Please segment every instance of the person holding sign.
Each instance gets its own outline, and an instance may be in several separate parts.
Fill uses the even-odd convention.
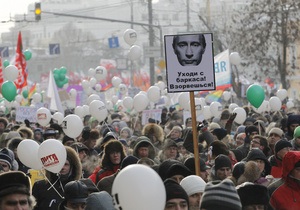
[[[174,36],[172,45],[175,53],[177,57],[179,63],[183,66],[196,66],[200,64],[202,60],[202,55],[204,54],[206,46],[206,42],[205,38],[203,34],[194,34],[196,35],[190,34],[192,35],[183,35],[185,36],[180,35]]]

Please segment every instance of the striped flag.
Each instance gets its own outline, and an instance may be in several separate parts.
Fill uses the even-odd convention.
[[[0,58],[0,84],[1,86],[4,81],[3,77],[3,73],[2,60],[1,55]]]
[[[22,37],[21,32],[19,32],[18,37],[16,52],[15,62],[15,66],[16,66],[19,72],[16,84],[17,89],[21,89],[26,86],[27,86],[27,72],[26,70],[27,66],[25,57],[23,54],[22,49],[23,51],[22,41]]]

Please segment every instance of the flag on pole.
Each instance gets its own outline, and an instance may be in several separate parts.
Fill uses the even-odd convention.
[[[2,59],[0,55],[0,84],[1,86],[4,80],[3,77],[3,72],[2,63]]]
[[[26,70],[27,66],[25,57],[23,54],[22,49],[23,51],[22,41],[22,37],[21,32],[19,32],[18,37],[17,44],[15,62],[15,66],[17,67],[19,74],[18,72],[18,76],[16,84],[17,89],[21,89],[26,86],[27,86],[27,72]]]
[[[62,113],[63,115],[64,113],[63,107],[58,93],[58,92],[57,88],[52,71],[50,71],[49,76],[49,81],[47,91],[47,97],[50,98],[50,104],[49,109],[53,111],[57,111]]]

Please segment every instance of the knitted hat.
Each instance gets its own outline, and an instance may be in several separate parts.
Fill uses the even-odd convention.
[[[266,162],[268,162],[267,158],[263,152],[259,149],[257,148],[253,148],[248,154],[246,158],[246,162],[250,161],[251,160],[262,160]]]
[[[284,139],[279,140],[277,143],[276,141],[275,148],[275,155],[281,150],[284,148],[288,147],[292,148],[292,144],[288,141]]]
[[[237,149],[231,149],[231,150],[234,154],[236,158],[236,159],[238,162],[242,160],[243,158],[243,154],[241,150]]]
[[[75,139],[70,137],[66,135],[65,134],[62,140],[62,144],[65,145],[66,142],[71,141],[75,142]]]
[[[1,174],[0,175],[0,184],[1,182],[0,189],[0,197],[2,197],[10,194],[17,193],[23,194],[30,195],[30,192],[31,186],[29,177],[24,173],[20,171],[8,171],[10,172],[5,172]]]
[[[269,136],[274,133],[281,137],[283,134],[283,133],[282,129],[275,127],[274,127],[269,131],[268,136]]]
[[[187,158],[184,162],[184,165],[194,174],[196,174],[195,165],[195,158],[193,157],[189,157],[191,158]],[[206,165],[204,160],[202,159],[200,159],[200,171],[204,172],[208,169],[210,168]]]
[[[228,156],[221,154],[219,155],[215,158],[215,171],[216,171],[221,168],[223,167],[227,167],[232,168],[232,164],[231,161]]]
[[[120,167],[120,169],[123,169],[127,166],[132,164],[136,164],[137,163],[139,159],[137,157],[130,155],[128,156],[126,156],[122,161]]]
[[[247,136],[250,136],[252,132],[256,132],[259,133],[259,129],[255,126],[253,125],[249,126],[248,125],[245,129],[245,132]]]
[[[247,182],[237,187],[237,191],[240,197],[243,208],[244,207],[251,205],[262,205],[267,206],[269,202],[269,199],[267,187],[266,187],[262,185],[254,184],[250,182]]]
[[[99,192],[99,190],[91,179],[87,178],[83,178],[78,180],[82,182],[87,186],[89,193],[98,192]]]
[[[71,181],[66,184],[64,188],[65,194],[65,200],[69,201],[73,203],[85,203],[89,193],[88,191],[88,187],[82,182],[78,180],[74,180],[76,181]]]
[[[119,139],[119,140],[122,144],[123,145],[127,147],[129,146],[126,140],[124,139]]]
[[[166,139],[166,141],[164,145],[164,150],[165,150],[171,147],[176,147],[177,149],[178,146],[175,141],[174,141],[170,139]]]
[[[206,182],[200,177],[195,175],[191,175],[186,177],[180,182],[180,184],[187,193],[189,197],[190,196],[196,193],[203,193],[204,191],[205,185],[206,187]]]
[[[9,169],[13,169],[12,168],[14,157],[12,157],[11,152],[8,148],[4,148],[0,150],[0,161],[7,163],[9,167]]]
[[[105,191],[100,191],[102,192],[98,192],[90,194],[87,199],[85,210],[99,210],[97,209],[106,210],[115,210],[113,202],[113,199],[109,193]]]
[[[240,133],[245,133],[245,130],[246,126],[242,125],[241,125],[237,127],[236,131],[236,135]]]
[[[166,201],[168,201],[172,199],[179,198],[183,199],[187,201],[187,205],[189,203],[189,199],[187,194],[185,190],[184,190],[182,186],[175,181],[171,179],[166,179],[164,182],[165,187],[166,191]]]
[[[221,128],[219,124],[214,122],[211,122],[208,127],[208,129],[211,133],[214,129],[218,128]]]
[[[224,179],[223,181],[218,180],[210,182],[208,182],[205,188],[204,193],[201,198],[200,205],[200,209],[212,209],[233,210],[241,210],[242,208],[241,202],[237,192],[234,185],[232,181],[228,179]]]
[[[240,177],[244,172],[245,170],[245,162],[241,161],[242,162],[237,162],[233,167],[232,171],[232,175],[237,181]]]
[[[296,138],[300,137],[300,126],[296,127],[294,131],[294,136],[293,134],[294,138]]]
[[[166,180],[166,179],[171,177],[175,175],[182,175],[185,177],[193,174],[192,173],[183,163],[182,163],[176,160],[170,159],[166,160],[160,164],[158,171],[159,174],[162,179],[162,180]]]

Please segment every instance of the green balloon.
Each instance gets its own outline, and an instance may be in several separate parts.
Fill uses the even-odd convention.
[[[64,81],[61,81],[60,80],[56,81],[56,83],[57,87],[62,88],[64,85]]]
[[[28,90],[23,90],[22,93],[23,96],[26,100],[28,97]]]
[[[299,126],[295,128],[294,133],[294,138],[296,138],[300,137],[300,126]]]
[[[3,64],[5,68],[6,67],[10,65],[10,63],[8,60],[4,60]]]
[[[25,50],[23,54],[24,54],[25,60],[27,61],[31,59],[32,55],[31,50],[30,52],[27,48],[27,50]]]
[[[65,79],[65,74],[62,72],[60,72],[59,76],[59,80],[64,81]]]
[[[60,72],[64,74],[64,76],[67,72],[67,71],[66,67],[61,67],[60,70]]]
[[[248,100],[255,108],[259,108],[263,102],[265,98],[265,93],[263,88],[259,85],[257,85],[253,84],[248,87],[246,94]]]
[[[17,94],[17,89],[15,85],[12,81],[6,81],[2,84],[1,88],[2,86],[1,90],[2,88],[2,94],[5,99],[10,102],[14,100]]]

